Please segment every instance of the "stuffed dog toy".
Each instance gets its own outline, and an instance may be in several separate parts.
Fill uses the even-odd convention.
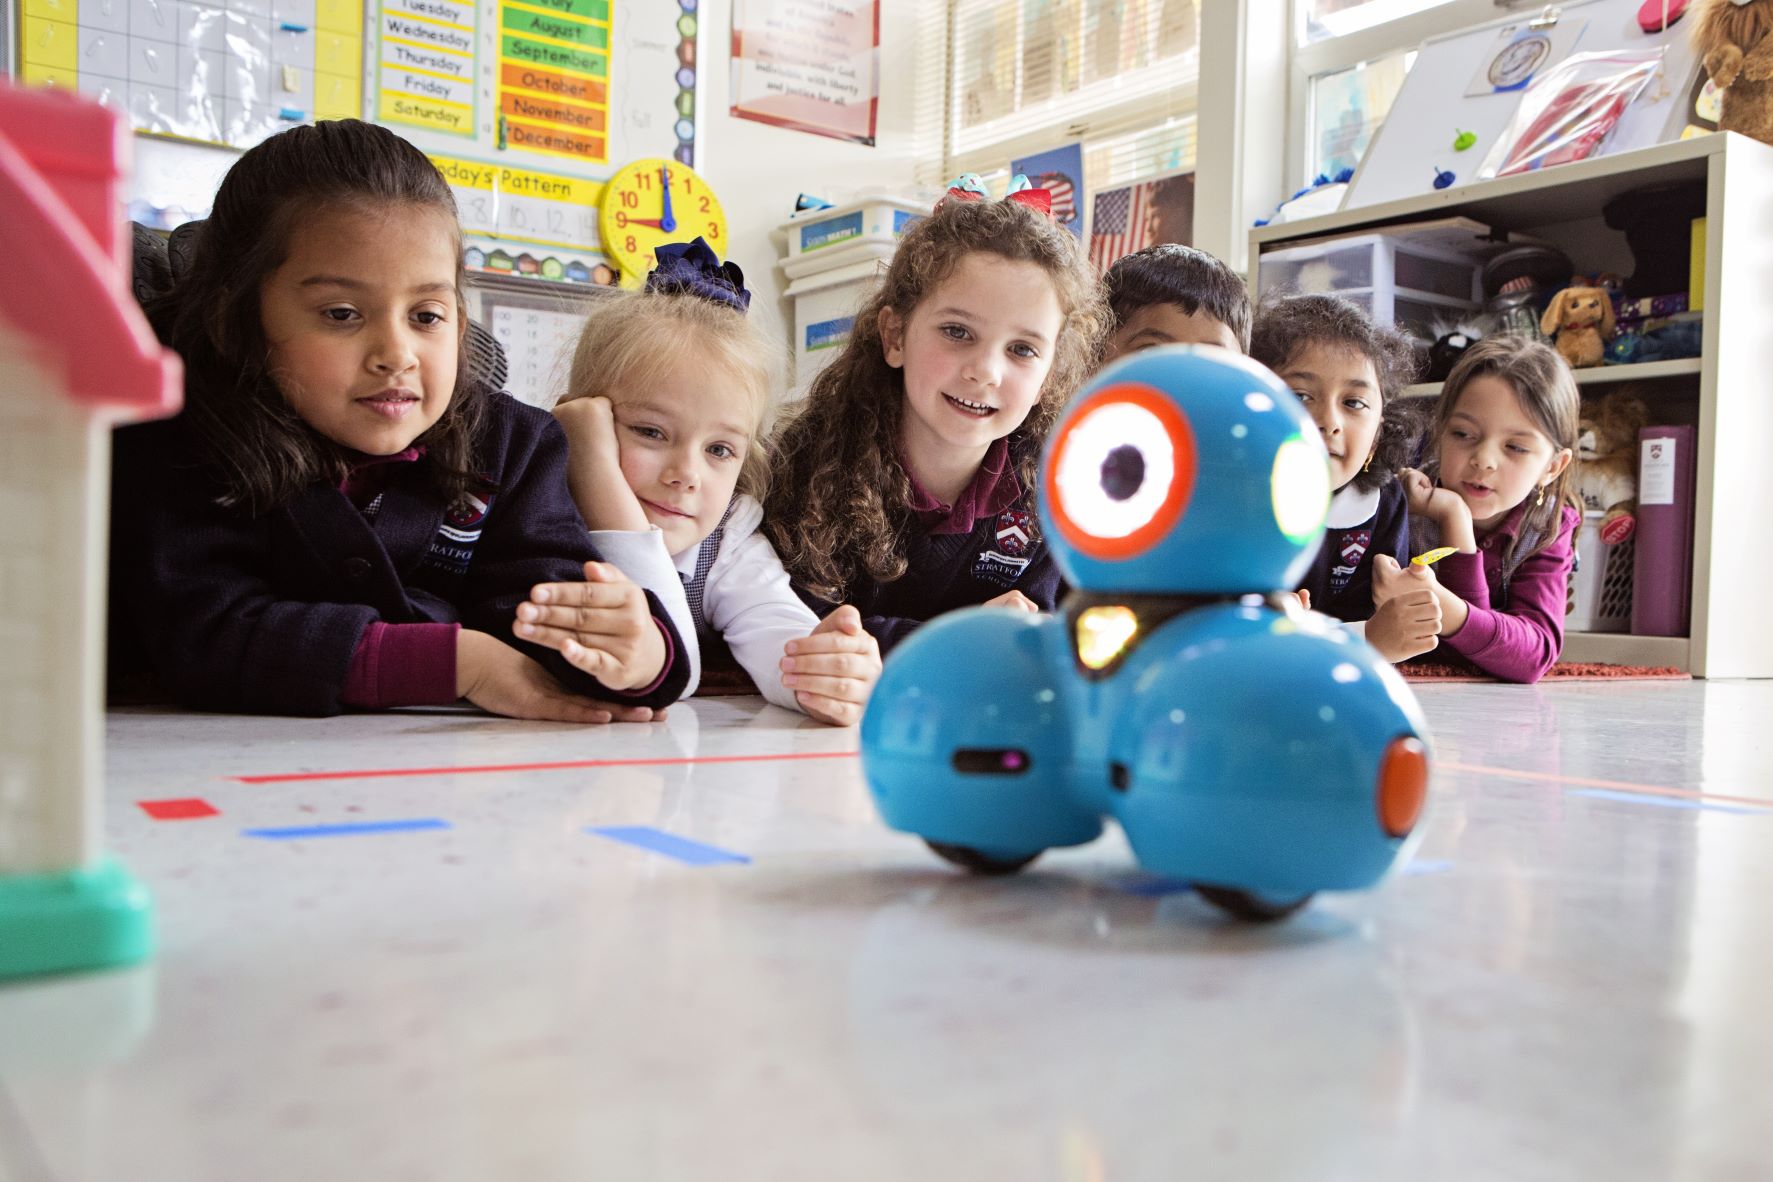
[[[1570,287],[1558,292],[1542,318],[1541,331],[1547,336],[1556,336],[1555,348],[1572,368],[1591,367],[1602,363],[1606,341],[1612,336],[1615,326],[1615,313],[1609,293],[1600,287]]]

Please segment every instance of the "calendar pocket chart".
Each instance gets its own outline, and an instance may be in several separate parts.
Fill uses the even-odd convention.
[[[612,279],[598,236],[598,204],[606,180],[629,159],[658,157],[695,164],[698,0],[9,0],[16,5],[21,80],[78,90],[123,113],[137,132],[245,149],[295,124],[333,118],[363,117],[392,128],[432,157],[455,188],[471,269],[591,285]]]
[[[316,119],[359,115],[362,104],[364,10],[360,0],[21,0],[19,35],[19,74],[25,82],[74,88],[124,113],[135,130],[246,148],[287,126]]]

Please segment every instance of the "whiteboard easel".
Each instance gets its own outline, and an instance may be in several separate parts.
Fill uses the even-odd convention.
[[[1589,0],[1540,10],[1524,8],[1504,18],[1424,42],[1403,85],[1350,184],[1342,208],[1350,209],[1431,192],[1436,168],[1455,173],[1454,189],[1475,181],[1479,167],[1520,103],[1522,91],[1468,97],[1463,91],[1497,44],[1500,29],[1556,14],[1558,20],[1585,22],[1571,54],[1666,47],[1662,75],[1625,111],[1603,151],[1608,155],[1678,138],[1686,120],[1686,101],[1699,62],[1689,37],[1699,15],[1690,9],[1685,17],[1659,34],[1644,34],[1635,18],[1643,0]],[[1452,145],[1458,131],[1474,132],[1477,142],[1464,152],[1455,152]]]

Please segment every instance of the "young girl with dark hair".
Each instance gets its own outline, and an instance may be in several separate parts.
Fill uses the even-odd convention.
[[[1385,410],[1415,371],[1416,356],[1402,336],[1376,325],[1360,307],[1335,295],[1294,295],[1271,300],[1258,309],[1251,344],[1251,357],[1272,369],[1298,396],[1317,425],[1330,456],[1332,497],[1323,544],[1299,588],[1308,607],[1351,624],[1388,660],[1397,661],[1434,649],[1441,615],[1433,595],[1421,587],[1379,609],[1374,603],[1373,566],[1379,554],[1407,564],[1410,556],[1407,504],[1395,472],[1408,460],[1408,438],[1402,424]]]
[[[466,317],[461,293],[459,225],[448,184],[425,156],[390,131],[353,119],[291,129],[249,150],[228,172],[176,287],[150,305],[151,319],[187,365],[187,409],[175,419],[118,433],[113,528],[113,648],[137,646],[150,669],[183,703],[205,709],[314,715],[364,708],[470,701],[497,714],[568,721],[643,720],[677,697],[688,677],[681,643],[660,604],[598,559],[567,489],[565,437],[549,415],[472,381],[460,361]],[[587,579],[597,584],[598,644],[526,645],[511,635],[521,603]]]

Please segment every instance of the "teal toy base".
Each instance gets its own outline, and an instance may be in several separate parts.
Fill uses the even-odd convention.
[[[0,877],[0,978],[124,965],[146,958],[153,949],[152,905],[146,888],[117,861],[107,858],[88,869],[36,875]]]

